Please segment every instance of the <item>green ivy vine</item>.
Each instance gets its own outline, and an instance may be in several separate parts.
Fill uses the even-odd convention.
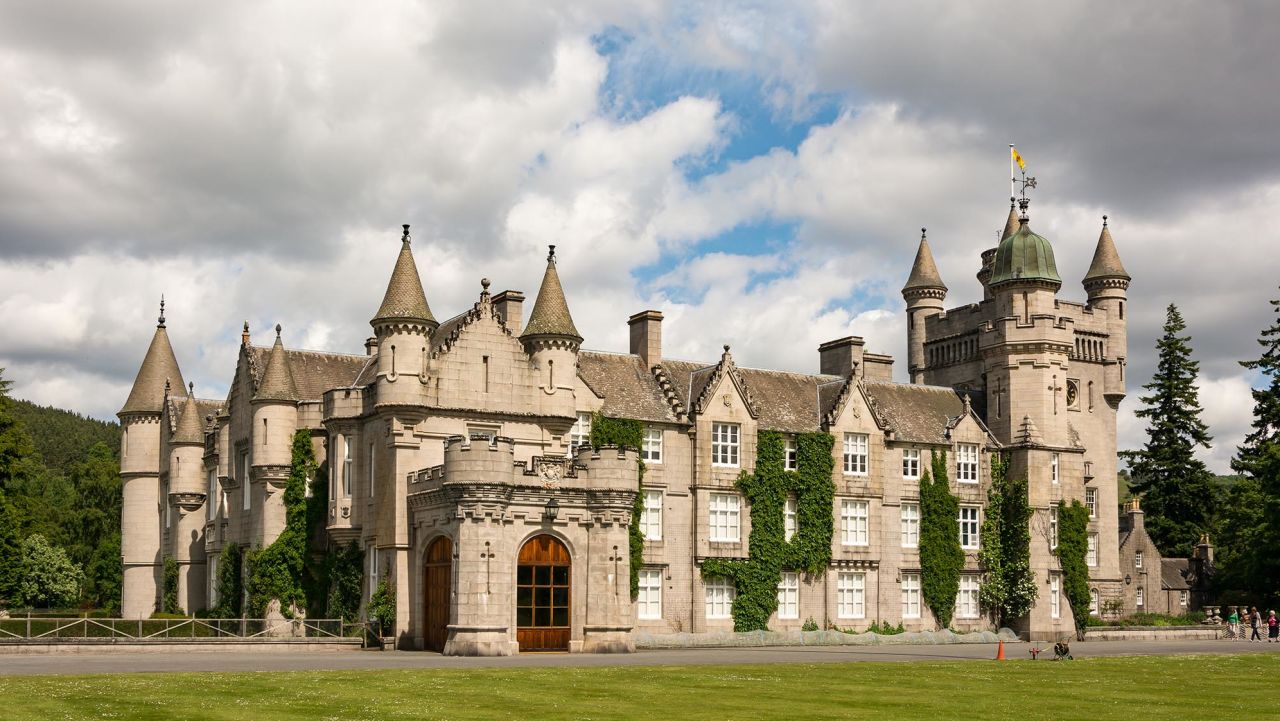
[[[610,445],[628,446],[639,450],[642,446],[645,433],[645,424],[637,420],[605,417],[602,413],[594,413],[592,420],[589,443],[593,446]],[[638,481],[637,494],[633,504],[629,536],[630,589],[632,600],[638,597],[639,587],[639,572],[643,564],[644,535],[640,525],[641,516],[644,507],[643,490],[643,480],[646,468],[643,460],[638,460]]]
[[[747,560],[706,559],[701,566],[702,577],[727,577],[735,583],[736,595],[732,609],[735,631],[767,630],[768,621],[777,608],[777,589],[783,569],[791,569],[813,576],[825,573],[832,556],[834,483],[832,479],[834,438],[828,433],[805,433],[797,435],[797,471],[785,471],[785,437],[779,432],[763,431],[757,434],[757,457],[754,472],[743,472],[735,484],[750,505],[751,528]],[[797,530],[790,543],[785,540],[784,505],[792,493],[797,498]]]
[[[308,538],[306,484],[315,473],[316,465],[310,430],[301,428],[293,435],[291,471],[283,495],[286,519],[285,526],[277,538],[267,547],[250,551],[246,556],[247,575],[248,613],[255,618],[263,616],[271,599],[279,599],[283,616],[292,617],[291,607],[305,607],[306,599],[304,580],[307,562]]]
[[[959,502],[951,492],[945,452],[931,454],[931,472],[926,469],[920,481],[921,520],[919,546],[922,596],[925,603],[932,611],[940,628],[951,626],[961,573],[964,567],[965,555],[960,543],[958,522]]]
[[[178,595],[179,567],[175,558],[166,556],[163,561],[163,586],[162,601],[160,611],[167,614],[178,614],[185,615],[184,611],[179,605]]]
[[[1063,574],[1063,591],[1071,607],[1078,637],[1083,639],[1083,631],[1088,621],[1090,600],[1088,570],[1086,562],[1089,514],[1088,509],[1077,500],[1073,498],[1070,504],[1060,501],[1058,505],[1058,544],[1057,551]]]
[[[220,618],[240,618],[243,610],[243,550],[240,545],[232,543],[224,546],[219,556],[217,577],[215,581],[218,601],[210,613],[211,617]]]
[[[1028,485],[1026,477],[1010,478],[1008,474],[1008,459],[1003,453],[992,453],[991,458],[991,484],[987,496],[986,515],[982,523],[979,562],[985,574],[979,593],[979,602],[999,626],[1028,614],[1038,594],[1035,576],[1030,565],[1030,535],[1029,522],[1033,512],[1028,501]]]

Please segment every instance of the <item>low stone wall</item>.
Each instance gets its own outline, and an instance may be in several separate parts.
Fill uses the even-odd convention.
[[[262,638],[254,640],[234,639],[90,639],[13,640],[0,642],[0,655],[39,655],[145,653],[198,652],[255,652],[259,651],[322,652],[361,650],[362,642],[357,638],[297,639],[279,638]]]
[[[1223,637],[1223,627],[1211,625],[1207,626],[1199,625],[1195,626],[1142,626],[1090,627],[1085,630],[1085,641],[1122,641],[1145,640],[1211,640]]]
[[[870,632],[854,634],[835,631],[791,632],[760,631],[756,632],[732,632],[728,631],[701,633],[651,634],[640,632],[633,632],[636,649],[675,649],[732,647],[910,645],[1013,642],[1020,640],[1011,629],[1003,628],[998,633],[989,631],[957,634],[947,630],[883,635]]]

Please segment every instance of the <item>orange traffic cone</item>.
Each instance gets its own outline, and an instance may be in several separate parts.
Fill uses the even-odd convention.
[[[998,661],[1002,661],[1006,660],[1005,656],[1004,645],[1002,639],[998,643],[998,649],[996,659]]]

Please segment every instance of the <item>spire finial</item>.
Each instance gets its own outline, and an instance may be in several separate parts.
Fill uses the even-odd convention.
[[[548,262],[554,264],[555,262],[555,245],[549,245],[549,253],[547,258]]]
[[[158,319],[158,328],[166,328],[165,309],[165,301],[163,293],[160,302],[160,311]]]
[[[282,327],[278,322],[275,327],[275,330],[278,338],[280,337],[282,329]]]
[[[921,239],[922,241],[926,240],[927,234],[927,229],[923,227],[921,229]]]
[[[1028,210],[1030,200],[1024,196],[1016,200],[1019,208],[1019,220],[1020,224],[1025,224],[1029,221]]]
[[[403,224],[402,226],[403,230],[402,239],[403,244],[408,245],[410,242],[409,224]]]
[[[194,397],[194,386],[193,382],[189,382],[188,385],[189,397]]]
[[[242,345],[247,346],[250,342],[250,336],[249,323],[246,319],[243,324],[242,334],[241,337]]]
[[[166,398],[169,394],[171,389],[171,382],[170,378],[166,377],[164,389]]]
[[[1108,215],[1104,214],[1102,217],[1103,221],[1103,226],[1107,228],[1108,222]]]

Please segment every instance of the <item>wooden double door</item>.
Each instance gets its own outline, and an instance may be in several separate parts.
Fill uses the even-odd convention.
[[[571,560],[567,549],[562,542],[550,535],[538,535],[527,541],[521,549],[517,560],[516,607],[517,639],[521,652],[536,651],[568,651],[571,630]]]
[[[447,629],[450,617],[453,545],[451,539],[442,536],[433,541],[428,548],[424,565],[424,645],[427,650],[442,652],[447,639]]]

